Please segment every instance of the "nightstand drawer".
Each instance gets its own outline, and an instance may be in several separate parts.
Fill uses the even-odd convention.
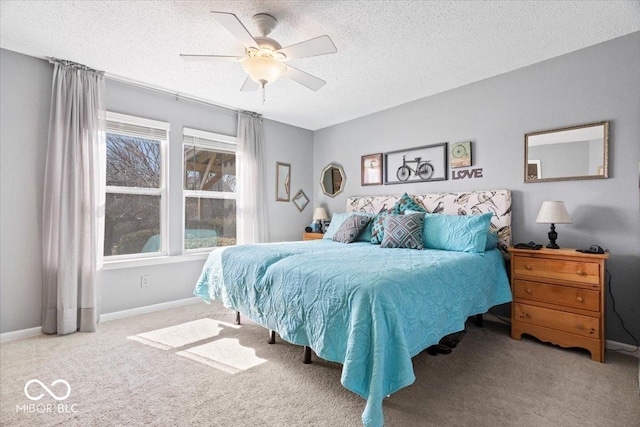
[[[513,261],[515,266],[513,272],[516,277],[527,276],[539,278],[546,278],[598,285],[600,284],[600,264],[597,262],[587,262],[553,259],[525,257],[526,256],[515,256]]]
[[[598,312],[600,309],[600,296],[598,291],[543,283],[540,283],[516,279],[514,282],[514,298],[531,300],[588,310]]]
[[[319,240],[323,239],[324,235],[322,233],[308,232],[304,232],[303,235],[303,241],[314,240]]]
[[[550,328],[596,339],[600,338],[599,329],[599,318],[595,317],[586,316],[538,307],[520,303],[514,303],[514,319],[523,322]]]

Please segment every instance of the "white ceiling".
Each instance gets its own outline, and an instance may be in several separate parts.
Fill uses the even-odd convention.
[[[2,0],[0,4],[0,47],[38,57],[54,57],[75,61],[108,73],[235,108],[256,111],[271,119],[313,130],[322,128],[477,81],[640,30],[640,1],[287,1],[16,1]],[[259,92],[239,92],[246,75],[238,62],[188,63],[179,58],[179,53],[243,55],[243,47],[211,17],[210,10],[235,13],[253,35],[257,35],[251,17],[263,11],[276,17],[280,23],[270,36],[285,46],[326,34],[331,37],[339,52],[335,54],[291,61],[291,65],[327,81],[327,85],[315,92],[284,78],[267,87],[267,102],[262,106]]]

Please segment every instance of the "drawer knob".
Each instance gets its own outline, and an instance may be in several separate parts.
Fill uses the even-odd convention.
[[[581,276],[582,274],[583,276],[583,272],[581,270],[577,270],[577,272],[576,273]]]
[[[527,266],[525,267],[527,270],[531,270],[533,268],[529,265],[525,265]]]
[[[585,328],[581,325],[577,325],[577,328],[581,330]]]
[[[583,302],[583,297],[579,296],[575,299],[579,302]]]
[[[532,290],[529,288],[528,288],[525,290],[527,294],[532,294]]]

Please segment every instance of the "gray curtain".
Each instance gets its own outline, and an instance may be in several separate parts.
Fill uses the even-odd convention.
[[[100,236],[99,215],[101,175],[100,152],[104,148],[105,129],[103,97],[104,87],[104,74],[72,62],[52,59],[54,68],[43,204],[42,254],[43,270],[43,296],[42,329],[44,333],[66,334],[76,331],[95,331],[97,320],[97,287],[96,283],[97,257]]]
[[[239,220],[237,228],[237,239],[240,244],[269,242],[267,207],[264,144],[264,135],[262,121],[262,116],[252,112],[240,111],[238,118],[238,171],[239,191],[237,203],[237,216]]]

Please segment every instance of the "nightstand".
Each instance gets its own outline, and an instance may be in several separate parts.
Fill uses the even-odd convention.
[[[304,232],[302,238],[303,241],[312,240],[317,240],[322,239],[324,235],[321,233],[308,232]]]
[[[610,254],[586,254],[578,252],[574,249],[551,249],[543,248],[539,250],[517,249],[511,247],[511,272],[513,300],[511,313],[511,337],[519,341],[523,333],[531,335],[543,341],[548,342],[564,347],[578,347],[587,349],[595,361],[604,362],[605,334],[605,261]]]

